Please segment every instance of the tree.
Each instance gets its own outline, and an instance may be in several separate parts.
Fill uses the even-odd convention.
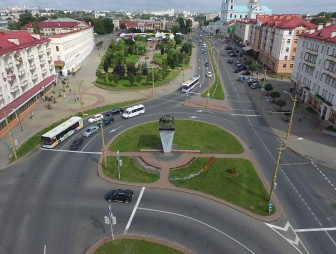
[[[267,83],[264,88],[265,90],[266,91],[267,91],[268,96],[270,92],[271,91],[273,90],[273,86],[269,83]]]
[[[19,16],[19,21],[21,25],[22,26],[23,26],[27,24],[36,20],[32,15],[31,12],[25,11],[26,12],[20,15]]]
[[[112,19],[108,18],[104,18],[106,19],[103,19],[103,22],[104,34],[111,33],[113,32],[114,26]]]
[[[122,23],[121,23],[119,27],[120,27],[120,30],[126,30],[127,28],[126,24]]]
[[[275,99],[281,96],[280,92],[276,91],[272,91],[270,94],[270,95],[273,99],[273,104],[275,101]]]
[[[40,34],[40,29],[38,23],[38,22],[36,19],[33,24],[33,32],[36,34]]]
[[[132,87],[134,85],[135,81],[135,76],[133,75],[128,75],[128,79]]]
[[[167,57],[167,63],[171,69],[173,69],[177,66],[176,65],[175,59],[173,54],[168,54]]]
[[[182,36],[180,35],[176,35],[175,34],[174,39],[177,45],[181,44],[182,42]]]
[[[107,72],[108,74],[109,64],[107,60],[106,59],[103,64],[103,68],[106,74]]]
[[[279,111],[281,111],[282,107],[286,105],[287,103],[285,100],[281,99],[280,99],[276,101],[276,105],[280,106],[279,107]]]
[[[253,75],[253,72],[257,70],[258,68],[258,67],[255,63],[253,64],[249,67],[249,68]]]
[[[218,16],[214,18],[213,21],[213,22],[220,21],[220,17]]]
[[[138,72],[135,77],[135,79],[139,86],[140,85],[141,85],[142,76],[141,73]]]
[[[115,74],[121,77],[124,77],[125,73],[125,69],[124,65],[120,64],[116,64],[116,66],[115,66],[113,71],[114,71]]]
[[[161,50],[161,55],[164,55],[165,51],[163,46],[161,46],[160,52]]]
[[[135,76],[137,72],[137,68],[136,68],[134,63],[128,63],[126,69],[127,67],[127,74],[128,76],[132,75],[130,76]]]

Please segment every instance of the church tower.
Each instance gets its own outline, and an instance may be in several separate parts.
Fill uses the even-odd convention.
[[[227,22],[234,19],[234,14],[236,10],[235,6],[236,8],[235,0],[223,0],[222,4],[221,17],[221,22]]]

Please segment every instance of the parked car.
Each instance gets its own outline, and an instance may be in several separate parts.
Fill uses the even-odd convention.
[[[242,75],[251,75],[251,72],[247,70],[246,70],[242,72]]]
[[[234,48],[232,46],[228,46],[227,45],[226,50],[232,50]]]
[[[97,114],[92,117],[88,119],[89,124],[90,123],[94,123],[99,121],[104,118],[102,114]]]
[[[231,59],[227,60],[227,64],[228,63],[232,64],[233,62],[233,60],[229,60]]]
[[[229,54],[230,57],[237,57],[237,54],[233,53]]]
[[[108,118],[104,118],[103,121],[103,125],[105,125],[105,126],[113,123],[114,122],[114,118],[112,117],[106,117]]]
[[[99,132],[99,127],[97,126],[91,125],[93,126],[89,126],[83,133],[82,136],[84,137],[88,137],[94,134]]]
[[[84,138],[82,137],[74,140],[73,141],[70,146],[69,149],[72,150],[76,150],[83,144],[84,140]]]
[[[235,68],[234,71],[234,73],[239,73],[240,71],[240,69],[239,68]]]
[[[243,82],[245,79],[246,78],[241,76],[236,80],[239,82]]]
[[[105,200],[106,200],[109,202],[114,202],[112,201],[128,203],[132,201],[133,199],[134,194],[132,190],[124,189],[118,189],[116,190],[111,190],[104,195]]]
[[[244,65],[241,63],[237,63],[234,65],[238,68],[242,67]]]
[[[206,61],[205,66],[209,66],[209,62],[207,62]]]
[[[257,80],[252,78],[253,79],[247,79],[247,82],[249,86],[253,83],[259,82]]]
[[[241,61],[237,60],[239,61],[235,61],[234,63],[235,65],[240,64],[241,64]]]
[[[263,87],[257,82],[251,84],[251,89],[255,89]]]
[[[212,72],[208,71],[210,72],[207,72],[206,77],[211,78],[212,76]]]

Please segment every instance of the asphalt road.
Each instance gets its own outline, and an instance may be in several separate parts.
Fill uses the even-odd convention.
[[[312,163],[289,150],[284,150],[281,163],[306,163],[293,166],[282,166],[278,175],[278,187],[276,194],[283,207],[284,215],[280,220],[270,226],[208,199],[190,194],[158,189],[144,188],[141,200],[139,196],[142,188],[132,187],[135,192],[135,201],[129,204],[113,203],[112,210],[117,219],[117,223],[114,227],[115,234],[131,233],[154,236],[183,245],[196,253],[334,253],[336,248],[336,238],[335,231],[307,231],[294,233],[292,229],[306,229],[335,227],[336,217],[335,191],[330,184],[336,182],[335,171]],[[96,241],[110,234],[110,229],[104,222],[108,204],[103,198],[104,193],[110,189],[121,187],[98,178],[97,167],[101,144],[100,133],[86,140],[81,152],[75,153],[69,152],[68,148],[73,138],[60,145],[54,150],[36,150],[26,159],[0,172],[0,253],[43,253],[45,247],[47,253],[82,253]],[[221,51],[220,69],[232,110],[230,114],[184,107],[182,103],[187,97],[179,91],[175,91],[170,95],[145,103],[146,113],[142,116],[126,120],[117,117],[115,124],[104,129],[106,140],[135,125],[149,121],[157,121],[162,114],[170,113],[177,119],[197,119],[222,126],[241,137],[251,150],[267,180],[271,181],[279,143],[270,129],[260,116],[253,99],[257,96],[258,91],[251,91],[246,85],[236,82],[237,75],[233,73],[231,65],[227,64],[225,53]],[[202,55],[196,67],[203,75],[201,90],[196,87],[195,92],[206,89],[206,84],[204,62],[208,55]],[[135,214],[128,228],[127,227],[134,209]],[[289,222],[291,226],[281,230]]]

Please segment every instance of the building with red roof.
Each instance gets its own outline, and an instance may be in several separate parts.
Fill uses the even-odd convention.
[[[299,100],[314,108],[318,113],[322,120],[328,120],[335,124],[336,124],[336,25],[327,24],[323,29],[323,25],[319,25],[316,31],[308,33],[304,33],[300,35],[297,45],[297,56],[295,60],[292,76],[292,81],[296,91],[299,96]]]
[[[282,74],[290,74],[292,73],[299,35],[303,33],[310,33],[315,31],[316,27],[317,26],[302,19],[300,15],[291,14],[289,15],[258,15],[256,19],[249,24],[250,25],[248,43],[253,50],[257,58],[269,69],[275,73]]]
[[[48,90],[50,85],[56,81],[56,77],[53,60],[51,54],[50,39],[37,35],[33,35],[26,31],[17,31],[15,32],[0,32],[0,107],[0,134],[5,125],[5,114],[11,115],[15,114],[19,115],[29,107],[37,100]]]

